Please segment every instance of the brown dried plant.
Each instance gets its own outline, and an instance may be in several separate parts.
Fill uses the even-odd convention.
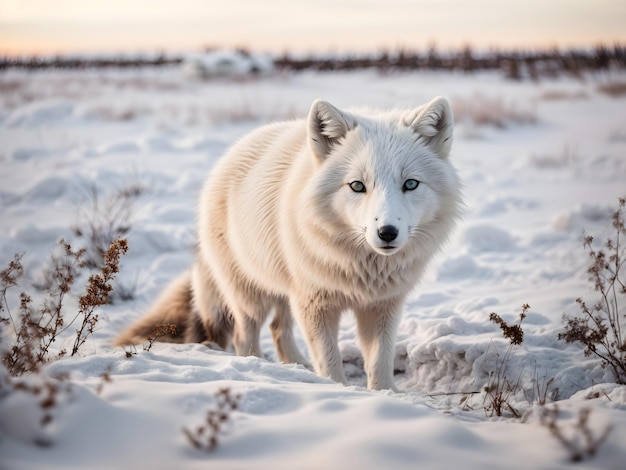
[[[588,407],[580,409],[577,422],[574,424],[572,432],[566,433],[558,422],[560,411],[556,404],[551,407],[541,407],[539,410],[539,419],[541,424],[547,428],[550,432],[565,448],[568,452],[572,462],[579,462],[588,457],[594,456],[603,442],[605,442],[612,430],[612,426],[608,425],[598,434],[594,434],[589,425],[589,418],[591,411]]]
[[[28,377],[7,377],[7,380],[0,383],[0,393],[5,394],[22,393],[30,396],[33,401],[33,405],[39,408],[41,412],[37,424],[42,432],[33,435],[33,443],[42,447],[47,447],[53,444],[52,437],[46,432],[54,420],[60,406],[71,398],[73,392],[71,383],[68,374],[58,374],[51,376],[41,373]],[[33,419],[34,415],[24,416],[27,421]],[[4,431],[10,433],[12,429],[5,429]],[[30,423],[32,426],[36,423]],[[2,432],[0,429],[0,437]]]
[[[121,256],[127,253],[128,247],[127,240],[123,239],[116,239],[110,245],[104,256],[104,262],[100,272],[90,276],[88,282],[85,293],[79,299],[79,315],[82,315],[82,321],[81,325],[77,331],[71,354],[73,357],[85,342],[88,336],[93,333],[99,317],[95,313],[95,309],[100,306],[108,303],[109,295],[113,289],[111,282],[119,271],[119,264]]]
[[[187,428],[183,428],[183,432],[189,441],[195,448],[209,452],[214,451],[218,444],[218,435],[224,431],[224,427],[231,417],[231,412],[237,409],[241,398],[240,394],[233,395],[229,388],[221,388],[215,395],[216,402],[214,409],[210,409],[207,413],[205,424],[200,425],[193,431]]]
[[[177,328],[175,324],[157,324],[153,329],[152,333],[148,336],[147,341],[143,346],[143,351],[150,351],[153,345],[160,337],[167,336],[175,336],[177,333]]]
[[[99,396],[102,392],[105,384],[113,382],[110,374],[112,370],[112,365],[109,365],[105,370],[100,376],[101,380],[99,384],[98,384],[96,388],[96,392]]]
[[[531,307],[527,304],[522,305],[522,311],[520,314],[520,323],[513,325],[509,325],[496,313],[492,312],[489,317],[490,321],[499,325],[503,333],[502,333],[504,338],[509,340],[511,345],[521,345],[523,342],[524,333],[521,327],[521,323],[526,317],[526,311]]]

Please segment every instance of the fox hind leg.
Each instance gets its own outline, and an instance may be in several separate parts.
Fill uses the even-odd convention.
[[[234,327],[232,313],[225,302],[215,283],[211,271],[199,260],[194,266],[191,273],[192,299],[192,311],[187,320],[187,327],[185,331],[185,342],[204,342],[214,343],[226,351],[230,345]]]
[[[287,300],[279,299],[274,306],[274,317],[270,324],[270,328],[279,359],[284,363],[298,363],[304,365],[309,368],[312,368],[307,361],[302,355],[297,347],[293,333],[293,320],[292,313]]]

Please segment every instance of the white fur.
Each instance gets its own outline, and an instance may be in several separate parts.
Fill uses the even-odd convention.
[[[337,337],[341,313],[351,309],[356,317],[369,388],[376,389],[393,388],[393,357],[397,324],[406,296],[418,281],[428,262],[446,240],[459,216],[460,186],[454,167],[448,161],[452,139],[453,118],[448,101],[437,97],[429,103],[414,110],[364,114],[342,111],[323,101],[314,101],[306,121],[283,122],[262,127],[241,140],[220,160],[202,190],[199,213],[199,253],[190,283],[194,306],[205,325],[215,321],[216,312],[229,311],[234,319],[234,346],[238,355],[260,355],[259,330],[270,310],[276,311],[271,326],[280,359],[286,362],[303,362],[292,335],[291,316],[295,316],[309,345],[314,368],[318,374],[345,383]],[[398,233],[391,242],[384,241],[378,233],[385,226],[393,226]],[[404,191],[402,186],[411,178],[420,182],[416,189]],[[349,185],[355,181],[363,182],[366,192],[355,192]]]

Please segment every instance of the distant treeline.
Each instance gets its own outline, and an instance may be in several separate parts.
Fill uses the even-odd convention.
[[[535,78],[560,75],[564,73],[576,75],[586,71],[597,71],[626,68],[626,46],[622,45],[608,46],[600,45],[591,49],[579,50],[561,50],[555,49],[539,51],[494,51],[477,53],[468,47],[456,52],[440,52],[434,47],[423,53],[405,50],[393,52],[385,52],[373,55],[357,55],[338,57],[323,57],[295,58],[288,55],[276,59],[275,64],[277,68],[291,70],[320,70],[327,71],[372,68],[385,71],[404,70],[434,70],[459,71],[470,73],[486,70],[502,70],[507,77],[512,79]]]
[[[601,45],[587,49],[576,49],[562,50],[558,49],[475,52],[469,47],[453,52],[440,52],[434,46],[424,52],[402,50],[365,54],[324,54],[307,56],[286,54],[274,58],[274,66],[277,70],[298,71],[312,70],[325,71],[344,71],[362,69],[375,69],[383,71],[420,70],[434,70],[457,71],[468,73],[486,70],[501,70],[507,78],[515,79],[549,77],[563,74],[578,75],[584,72],[626,68],[626,45],[618,45],[611,46]],[[102,57],[96,56],[0,57],[0,71],[12,68],[33,69],[135,68],[178,65],[184,62],[185,55],[163,55],[148,56],[116,56]],[[240,51],[247,55],[252,55],[251,51]]]
[[[170,56],[160,55],[152,57],[145,56],[112,56],[108,57],[90,56],[33,56],[11,57],[0,57],[0,70],[5,70],[11,68],[17,68],[33,70],[44,69],[77,69],[100,68],[134,68],[155,66],[174,65],[180,64],[184,61],[182,56]]]

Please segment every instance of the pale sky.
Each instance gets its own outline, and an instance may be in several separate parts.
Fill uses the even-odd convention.
[[[377,51],[386,48],[405,47],[423,50],[432,42],[442,49],[459,47],[470,43],[474,48],[547,47],[591,46],[598,43],[626,43],[626,0],[312,0],[0,0],[0,54],[51,54],[69,52],[177,51],[198,49],[204,46],[244,46],[253,50],[279,52]]]

